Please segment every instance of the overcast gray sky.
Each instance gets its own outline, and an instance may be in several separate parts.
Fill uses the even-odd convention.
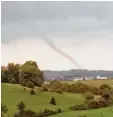
[[[27,60],[35,60],[38,64],[41,69],[50,69],[54,70],[69,69],[74,69],[78,68],[74,65],[67,59],[54,52],[43,40],[40,34],[44,34],[47,37],[54,42],[55,45],[63,51],[67,53],[71,56],[85,69],[96,69],[113,70],[113,2],[37,2],[7,2],[3,1],[1,5],[2,6],[1,11],[1,29],[2,46],[1,50],[2,58],[2,62],[1,60],[2,65],[6,65],[8,62],[23,63]]]

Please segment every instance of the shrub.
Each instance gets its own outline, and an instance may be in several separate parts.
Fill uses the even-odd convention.
[[[88,109],[95,109],[99,108],[99,104],[96,100],[92,99],[91,99],[87,101],[87,105]]]
[[[50,101],[50,104],[55,105],[56,105],[56,102],[54,97],[52,97]]]
[[[104,84],[100,86],[100,90],[101,88],[102,90],[105,89],[110,89],[112,87],[108,86],[110,85]]]
[[[14,117],[38,117],[36,113],[33,111],[29,109],[28,110],[24,110],[21,112],[15,113]],[[43,117],[43,116],[42,115],[42,117]]]
[[[104,89],[102,92],[102,95],[101,96],[106,100],[108,100],[110,98],[110,94],[109,90],[105,89],[107,90]]]
[[[24,116],[27,117],[35,117],[36,115],[37,114],[33,111],[29,109],[24,111]]]
[[[70,87],[72,86],[67,83],[62,83],[61,87],[58,89],[63,92],[68,92],[69,91],[70,93]]]
[[[33,83],[29,81],[27,85],[28,86],[26,87],[33,88],[34,90],[35,86]]]
[[[43,116],[47,116],[56,114],[56,112],[52,110],[45,109],[43,113],[42,111]]]
[[[88,91],[89,92],[84,93],[84,96],[86,100],[93,99],[94,99],[94,94],[92,92]]]
[[[85,104],[78,104],[80,105],[76,105],[69,108],[71,110],[87,110],[87,105]]]
[[[71,86],[71,92],[76,93],[86,93],[84,92],[89,91],[89,86],[80,82],[78,82],[74,84]]]
[[[100,88],[92,86],[88,87],[90,88],[89,91],[90,91],[94,94],[96,95],[100,95]]]
[[[51,81],[49,86],[51,87],[49,88],[56,89],[60,88],[62,84],[58,81],[54,80],[52,81]]]
[[[44,92],[49,90],[47,89],[49,88],[44,87],[41,87],[40,91]]]
[[[4,112],[5,114],[8,110],[7,106],[2,104],[1,102],[1,115],[2,117]]]
[[[56,93],[64,94],[63,93],[63,92],[58,89],[57,91],[56,89]]]
[[[51,81],[50,84],[45,84],[47,85],[43,84],[44,87],[47,87],[41,90],[43,91],[47,91],[61,93],[61,92],[65,92],[80,93],[84,93],[88,91],[93,93],[97,95],[98,95],[100,91],[101,91],[99,87],[90,86],[83,83],[79,82],[76,83],[71,85],[67,83],[60,83],[59,81],[53,80],[55,81]]]
[[[56,113],[60,113],[63,111],[59,108],[58,110],[55,111],[46,109],[45,108],[42,112],[36,113],[33,111],[29,109],[25,109],[25,104],[22,102],[21,102],[18,104],[19,112],[15,113],[16,114],[12,117],[42,117],[58,114]]]
[[[99,107],[107,107],[108,105],[107,101],[103,98],[100,98],[98,102],[99,103]]]
[[[112,99],[108,99],[107,102],[109,106],[113,106],[113,100]]]
[[[113,103],[113,90],[111,89],[104,89],[102,92],[101,96],[107,101],[108,105],[112,105]]]
[[[21,101],[17,106],[19,111],[23,111],[25,109],[25,105],[23,101]]]
[[[57,92],[53,89],[50,89],[47,91],[52,92]]]
[[[61,113],[63,111],[59,108],[58,107],[57,113]]]
[[[35,91],[33,89],[30,91],[30,95],[35,95]]]

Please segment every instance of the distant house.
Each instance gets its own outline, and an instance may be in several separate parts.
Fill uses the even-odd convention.
[[[84,78],[86,79],[84,80],[90,80],[95,79],[93,77],[89,76],[88,76]]]
[[[84,79],[81,77],[75,77],[74,76],[73,81],[77,81],[82,80]]]
[[[107,79],[107,77],[102,77],[99,75],[95,78],[98,79]]]

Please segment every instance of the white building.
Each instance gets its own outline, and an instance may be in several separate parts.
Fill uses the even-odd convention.
[[[92,77],[85,77],[85,80],[91,80],[95,78]]]
[[[82,80],[84,79],[81,77],[75,77],[74,76],[73,81],[77,81]]]
[[[107,79],[107,77],[102,77],[98,75],[96,78],[97,79]]]

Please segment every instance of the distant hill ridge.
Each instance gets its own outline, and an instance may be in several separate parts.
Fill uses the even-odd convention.
[[[65,71],[67,70],[58,71],[44,70],[43,70],[45,78],[48,78],[46,79],[51,78],[58,79],[62,76],[64,79],[68,79],[72,77],[97,77],[98,75],[102,77],[113,77],[113,71],[101,70],[91,70],[77,69],[72,69],[70,70],[69,70]]]

